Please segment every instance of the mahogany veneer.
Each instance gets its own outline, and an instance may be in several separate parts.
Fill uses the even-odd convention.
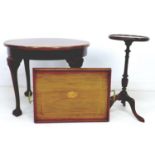
[[[12,78],[15,93],[16,101],[16,107],[13,113],[16,116],[20,116],[22,113],[20,106],[19,89],[18,87],[17,72],[18,69],[22,60],[24,60],[26,74],[27,84],[27,90],[25,93],[26,97],[32,95],[30,81],[29,60],[58,60],[65,59],[68,63],[70,67],[77,68],[81,67],[83,63],[83,57],[86,56],[87,52],[87,48],[90,44],[86,41],[77,40],[71,39],[51,38],[33,38],[31,39],[23,39],[11,40],[7,41],[4,43],[8,50],[8,56],[7,60],[10,70]]]
[[[110,93],[110,89],[111,69],[88,69],[84,68],[78,69],[39,69],[35,68],[37,69],[33,69],[33,74],[34,84],[33,82],[34,90],[34,116],[35,122],[78,122],[89,121],[87,122],[94,121],[109,121],[109,107]]]

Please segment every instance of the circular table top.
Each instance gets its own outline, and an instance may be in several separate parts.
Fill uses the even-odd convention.
[[[23,48],[40,49],[51,49],[49,50],[54,49],[52,50],[60,49],[58,50],[63,49],[68,49],[72,48],[72,49],[76,48],[85,47],[89,46],[89,42],[81,40],[70,39],[54,38],[30,38],[28,39],[23,39],[9,40],[4,42],[4,45],[8,47]]]
[[[148,41],[149,39],[149,38],[145,36],[135,35],[121,34],[112,34],[108,37],[111,39],[117,40],[130,41]]]

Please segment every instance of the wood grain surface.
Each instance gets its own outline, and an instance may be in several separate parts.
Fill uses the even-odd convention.
[[[33,69],[34,79],[34,110],[35,122],[60,122],[81,121],[108,121],[109,117],[109,103],[110,81],[110,69],[87,69],[81,68],[83,69]]]
[[[21,49],[32,49],[41,50],[39,49],[46,50],[58,50],[63,49],[61,50],[70,49],[74,49],[86,47],[90,46],[88,41],[72,39],[56,38],[28,38],[26,39],[20,39],[8,40],[4,42],[4,45],[8,47],[16,48]]]

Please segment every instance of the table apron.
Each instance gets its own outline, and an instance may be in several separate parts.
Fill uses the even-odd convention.
[[[7,49],[8,55],[8,56],[13,58],[16,59],[23,59],[27,58],[25,59],[40,60],[53,60],[51,59],[55,60],[66,59],[77,57],[82,57],[86,56],[87,52],[87,48],[83,48],[71,50],[65,51],[58,50],[54,51],[40,51],[32,50],[34,51],[21,50],[13,48],[9,48]]]

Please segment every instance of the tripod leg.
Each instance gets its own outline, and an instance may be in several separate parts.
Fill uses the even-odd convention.
[[[128,96],[126,96],[126,100],[129,104],[134,115],[139,121],[144,122],[145,122],[144,118],[137,114],[136,110],[135,109],[135,100],[132,98]]]
[[[116,100],[115,101],[113,96],[111,96],[110,99],[110,107],[112,107],[114,103]]]
[[[125,101],[121,101],[121,102],[125,108],[126,104]]]
[[[111,96],[110,99],[110,107],[112,107],[112,106],[116,100],[121,100],[121,94],[117,94],[119,95]]]

